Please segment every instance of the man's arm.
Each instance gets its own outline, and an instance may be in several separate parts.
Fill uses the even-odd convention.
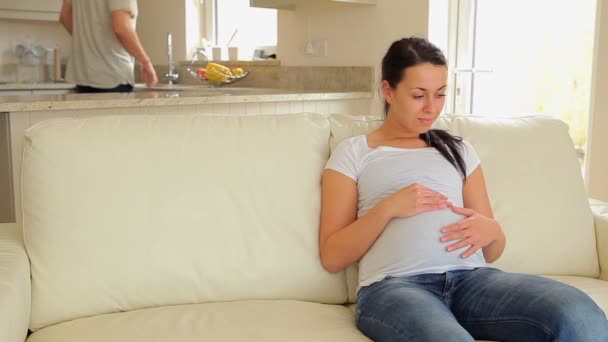
[[[158,80],[152,64],[131,24],[132,15],[129,11],[123,10],[116,10],[112,12],[112,21],[113,31],[118,39],[126,50],[140,63],[142,70],[142,77],[148,86],[152,86],[156,84]]]
[[[59,21],[67,31],[71,34],[72,34],[73,25],[72,6],[70,1],[68,0],[64,0],[62,6],[60,14]]]

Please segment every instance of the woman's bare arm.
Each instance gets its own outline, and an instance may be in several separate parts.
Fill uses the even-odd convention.
[[[322,180],[322,202],[320,226],[320,250],[321,262],[326,270],[333,273],[338,272],[361,258],[373,244],[388,223],[390,219],[386,212],[383,212],[382,207],[377,206],[357,220],[357,210],[358,192],[356,182],[334,170],[329,169],[324,172]]]
[[[402,218],[417,215],[418,213],[446,208],[449,203],[447,197],[420,184],[412,184],[381,200],[363,216],[357,218],[358,191],[356,182],[344,175],[332,170],[325,170],[322,181],[322,201],[320,231],[320,253],[323,266],[330,272],[337,272],[358,260],[366,253],[383,231],[392,218]]]
[[[494,220],[492,208],[491,208],[486,186],[485,180],[481,166],[480,166],[468,176],[463,188],[463,204],[465,208],[469,208],[488,218],[493,220],[498,226],[500,232],[495,240],[486,246],[482,248],[484,256],[487,262],[495,262],[502,254],[506,244],[506,238],[500,227],[499,223]]]

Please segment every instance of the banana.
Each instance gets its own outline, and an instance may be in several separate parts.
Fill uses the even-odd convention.
[[[212,82],[222,83],[227,81],[233,75],[230,69],[222,65],[215,63],[208,63],[206,68],[207,70],[207,79]]]

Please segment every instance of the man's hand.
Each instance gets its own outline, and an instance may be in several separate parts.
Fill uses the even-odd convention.
[[[141,73],[142,79],[146,84],[148,87],[152,87],[158,83],[158,79],[154,68],[151,62],[147,62],[141,65]]]

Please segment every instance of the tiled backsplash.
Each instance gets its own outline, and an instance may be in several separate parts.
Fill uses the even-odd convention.
[[[245,70],[250,70],[248,76],[234,84],[235,87],[252,87],[309,90],[342,91],[369,91],[373,89],[373,67],[309,66],[254,65],[254,63],[222,62],[220,63],[231,68],[241,67]],[[190,75],[186,70],[189,64],[177,66],[177,70],[180,75],[180,84],[200,84],[207,81],[200,81]],[[168,69],[166,65],[156,66],[156,71],[160,82],[164,83],[162,76]],[[191,66],[194,70],[204,67],[204,63],[197,66]],[[136,73],[136,82],[141,83],[140,74]]]
[[[17,66],[19,59],[16,55],[15,50],[17,45],[21,44],[27,47],[39,45],[45,48],[60,48],[64,61],[69,53],[71,46],[71,40],[70,36],[58,21],[46,22],[48,21],[18,20],[0,19],[0,82],[5,82],[12,83],[17,81]]]
[[[0,82],[3,83],[12,83],[17,81],[17,64],[0,64]]]
[[[4,64],[0,66],[0,83],[31,83],[26,80],[32,79],[37,82],[53,82],[54,78],[53,71],[53,65],[42,64],[31,69],[23,68],[19,68],[19,64]],[[65,69],[66,65],[62,63],[62,70],[61,74],[65,76]]]

